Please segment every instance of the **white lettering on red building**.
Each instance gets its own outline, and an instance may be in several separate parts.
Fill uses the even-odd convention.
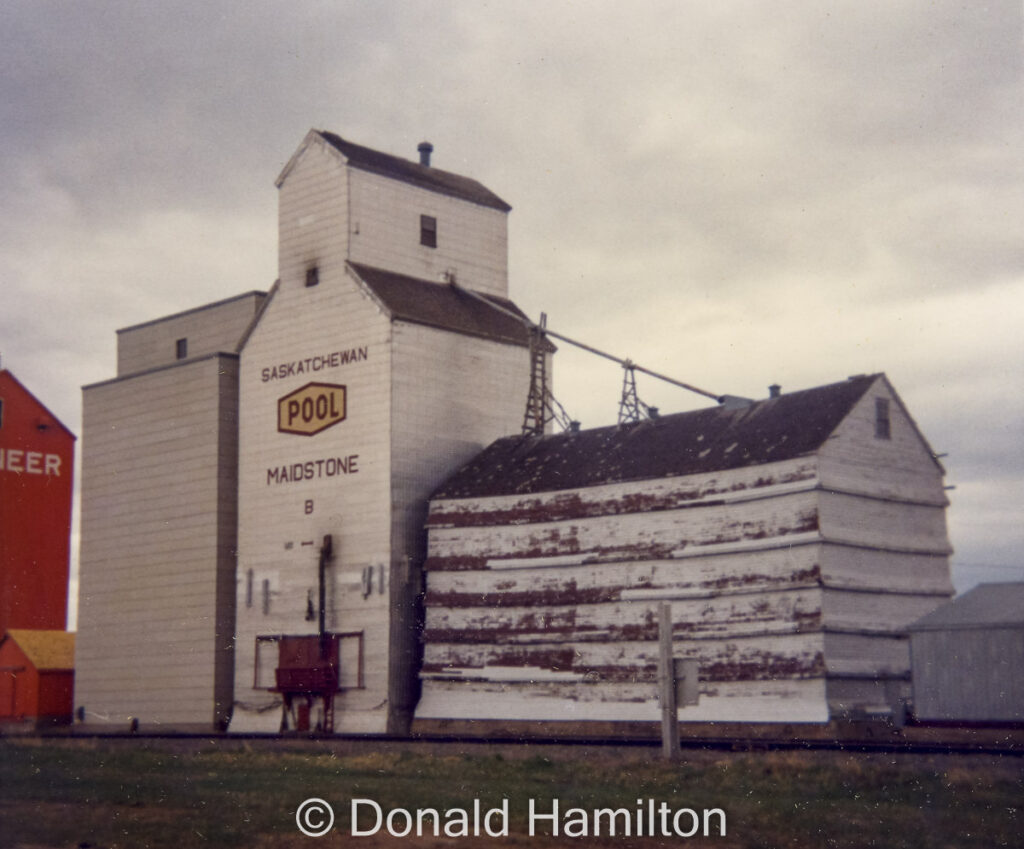
[[[30,474],[60,477],[62,459],[59,455],[20,449],[6,448],[0,448],[0,471],[4,471],[19,474]]]

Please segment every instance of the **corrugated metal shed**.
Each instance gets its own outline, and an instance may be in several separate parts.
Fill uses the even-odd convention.
[[[910,629],[914,716],[922,721],[1018,723],[1024,721],[1024,582],[982,584],[913,623]]]
[[[1024,582],[1001,582],[981,584],[918,620],[911,627],[911,631],[967,630],[1005,627],[1024,628]]]

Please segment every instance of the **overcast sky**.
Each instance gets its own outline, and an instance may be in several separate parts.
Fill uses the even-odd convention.
[[[510,203],[511,296],[535,319],[544,310],[553,329],[713,392],[763,397],[773,381],[790,391],[880,370],[887,373],[947,469],[955,583],[961,591],[980,580],[1024,580],[1024,392],[1024,194],[1021,2],[632,2],[343,2],[182,2],[5,0],[0,42],[0,348],[3,363],[79,434],[81,386],[115,375],[115,329],[272,284],[276,274],[276,178],[310,127],[332,130],[353,141],[413,159],[419,140],[434,142],[434,166],[475,177]],[[584,427],[614,423],[623,372],[612,363],[563,347],[556,359],[556,395]],[[639,376],[639,396],[667,413],[706,405],[705,399]]]

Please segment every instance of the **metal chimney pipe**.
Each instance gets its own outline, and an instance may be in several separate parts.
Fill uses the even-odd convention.
[[[427,141],[423,141],[418,146],[418,151],[420,155],[420,164],[429,167],[430,165],[430,158],[433,151],[433,145]]]

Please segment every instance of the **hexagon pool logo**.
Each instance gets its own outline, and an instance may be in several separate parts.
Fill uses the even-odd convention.
[[[282,433],[313,436],[346,419],[346,387],[342,385],[312,382],[278,399],[278,423],[277,430]]]

